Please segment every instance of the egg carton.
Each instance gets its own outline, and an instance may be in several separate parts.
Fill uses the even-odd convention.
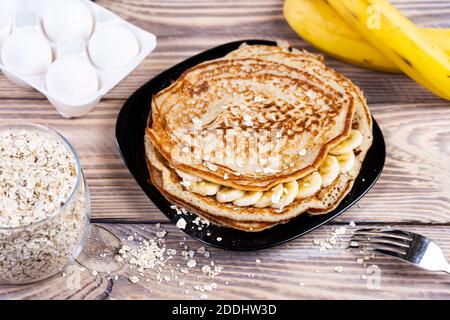
[[[68,118],[83,116],[93,109],[106,94],[136,68],[143,60],[156,46],[156,36],[127,22],[108,10],[88,0],[63,0],[68,5],[75,2],[83,3],[82,7],[88,9],[91,16],[92,26],[88,31],[89,23],[85,20],[88,15],[75,11],[73,21],[70,20],[71,16],[64,12],[60,15],[48,15],[48,10],[57,9],[50,6],[61,6],[62,0],[0,0],[0,68],[8,79],[22,87],[35,89],[44,94],[61,115]],[[126,65],[114,65],[108,50],[111,40],[108,35],[102,40],[101,35],[106,33],[98,31],[108,29],[115,28],[120,31],[129,30],[135,38],[132,43],[135,53],[136,49],[134,41],[137,40],[138,48],[134,58],[128,60]],[[33,45],[33,41],[22,41],[19,45],[19,53],[6,51],[4,44],[18,32],[24,33],[25,28],[36,30],[46,41],[51,51],[51,62],[47,61],[41,47],[40,43]],[[64,93],[48,87],[52,83],[64,88],[59,91],[81,90],[85,87],[94,85],[92,81],[84,81],[82,72],[86,72],[94,70],[97,80],[95,92],[83,97]],[[70,30],[82,30],[80,36],[55,40],[54,34],[61,34],[62,30],[49,30],[64,23],[62,19],[69,19],[70,23]],[[23,68],[29,67],[40,71],[36,74],[29,74],[17,71],[18,67],[9,65],[11,60],[15,63],[25,55],[26,63],[17,62]],[[56,61],[60,61],[68,57],[72,57],[66,61],[65,71],[48,73]],[[126,56],[130,50],[130,42],[121,44],[113,53],[122,52]],[[70,65],[67,61],[79,63],[84,69],[74,65]],[[94,37],[95,34],[95,43],[89,43]],[[68,74],[73,78],[66,77],[58,78]],[[9,3],[8,10],[3,9]],[[89,80],[93,79],[92,71]],[[75,3],[75,8],[81,6]],[[32,55],[30,59],[27,54]],[[65,82],[69,84],[64,87]]]

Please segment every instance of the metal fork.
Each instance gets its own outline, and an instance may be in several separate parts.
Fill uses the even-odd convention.
[[[367,250],[391,256],[412,264],[424,269],[431,271],[444,271],[450,274],[450,266],[445,257],[440,247],[433,241],[421,235],[415,233],[399,230],[375,228],[366,228],[356,230],[351,238],[350,248],[359,248],[363,250]]]

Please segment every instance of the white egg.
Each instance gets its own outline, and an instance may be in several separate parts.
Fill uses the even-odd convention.
[[[47,36],[54,42],[81,38],[86,40],[91,35],[93,27],[94,21],[93,17],[88,7],[80,0],[49,0],[45,9],[42,20],[44,29]]]
[[[135,35],[127,27],[117,24],[105,24],[96,30],[89,41],[88,48],[90,58],[97,67],[102,69],[115,68],[120,68],[129,64],[139,53],[139,44]]]
[[[10,26],[12,19],[12,6],[10,2],[2,0],[1,2],[0,0],[0,29],[2,29]]]
[[[1,53],[2,61],[4,65],[20,75],[25,76],[30,76],[45,73],[52,62],[52,51],[45,37],[34,27],[24,27],[15,30],[5,38]]]
[[[9,33],[10,33],[12,25],[12,18],[14,14],[13,11],[14,8],[11,0],[0,0],[0,46],[4,40]]]
[[[11,27],[11,19],[9,22],[5,19],[2,19],[1,14],[0,12],[0,46],[4,40],[9,33],[10,33]]]
[[[78,55],[67,55],[57,59],[50,67],[46,76],[46,87],[49,92],[61,98],[76,100],[85,98],[95,93],[99,88],[99,81],[95,70],[86,58]]]

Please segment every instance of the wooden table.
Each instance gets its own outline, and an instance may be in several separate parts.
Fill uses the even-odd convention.
[[[425,272],[386,257],[376,257],[367,262],[378,266],[379,286],[360,278],[367,270],[357,262],[357,254],[340,249],[320,251],[313,241],[328,238],[333,229],[353,221],[359,226],[390,226],[418,232],[435,239],[450,259],[450,103],[435,97],[405,76],[379,73],[350,66],[327,57],[327,63],[357,83],[365,93],[371,110],[383,130],[387,146],[386,166],[378,183],[359,203],[331,223],[286,245],[250,253],[237,253],[208,248],[216,263],[225,268],[214,280],[219,286],[209,294],[209,298],[226,299],[295,299],[361,299],[450,298],[450,277],[444,274]],[[122,162],[115,144],[114,131],[116,116],[126,98],[141,85],[161,71],[190,56],[211,47],[234,40],[252,38],[285,39],[295,46],[314,50],[289,28],[282,17],[282,0],[188,0],[166,1],[102,0],[97,2],[131,22],[156,34],[159,41],[157,49],[126,79],[106,96],[90,114],[78,119],[63,119],[40,93],[18,88],[0,74],[0,122],[33,122],[49,125],[64,134],[76,147],[90,187],[92,200],[92,222],[99,228],[105,228],[119,238],[113,237],[107,232],[98,244],[91,238],[82,261],[96,265],[109,265],[93,253],[99,245],[120,245],[119,239],[128,244],[127,236],[135,233],[140,237],[154,237],[156,223],[169,232],[165,238],[168,248],[177,248],[185,235],[169,222],[139,188]],[[193,289],[187,294],[177,281],[151,281],[132,284],[128,278],[132,271],[124,267],[113,273],[118,275],[117,280],[104,273],[93,275],[90,271],[81,272],[79,289],[68,286],[68,276],[59,275],[40,283],[22,286],[0,286],[0,299],[138,299],[199,298],[200,293]],[[394,4],[421,26],[450,26],[450,1],[419,1],[397,0]],[[207,283],[198,267],[212,260],[198,257],[198,266],[189,276],[179,274],[190,285]],[[187,239],[186,243],[192,250],[202,246],[196,240]],[[171,264],[186,263],[181,257],[175,257]]]

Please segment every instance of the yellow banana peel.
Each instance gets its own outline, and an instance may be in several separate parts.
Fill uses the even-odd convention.
[[[388,1],[382,0],[327,0],[330,5],[337,11],[344,20],[387,56],[390,60],[406,74],[437,95],[450,101],[450,57],[435,43],[424,35],[415,25],[392,6]]]
[[[284,7],[284,16],[290,26],[302,37],[318,49],[340,60],[359,66],[380,71],[398,73],[402,72],[388,57],[375,47],[356,31],[328,4],[326,0],[286,0]],[[438,28],[421,28],[421,32],[448,53],[450,54],[450,29]]]

